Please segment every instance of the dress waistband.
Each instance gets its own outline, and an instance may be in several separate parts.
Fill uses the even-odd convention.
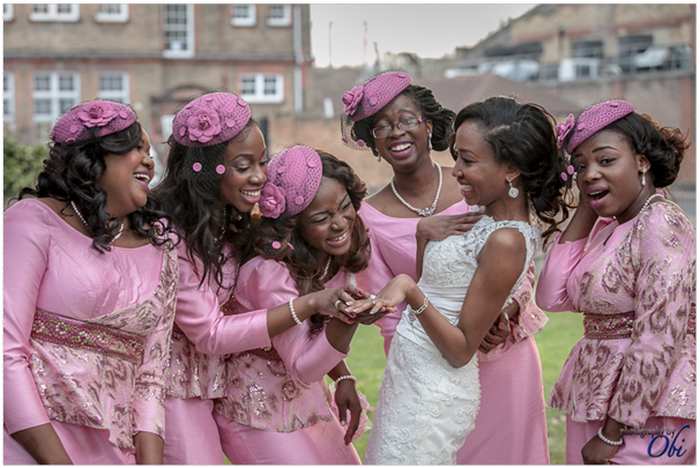
[[[625,312],[625,313],[609,315],[597,314],[584,314],[583,326],[585,338],[602,340],[630,338],[632,335],[635,315],[635,311]],[[696,327],[694,310],[692,310],[687,322],[687,333],[694,336]]]
[[[583,322],[584,328],[584,334],[586,338],[602,340],[630,338],[632,335],[635,313],[633,311],[612,315],[592,314],[584,314],[584,318]]]
[[[142,336],[103,325],[73,319],[39,309],[37,309],[32,326],[31,337],[38,341],[48,342],[110,355],[138,364],[142,361],[145,344]]]

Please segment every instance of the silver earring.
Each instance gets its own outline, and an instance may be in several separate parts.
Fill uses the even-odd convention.
[[[519,191],[517,188],[512,185],[512,181],[510,180],[508,180],[509,189],[508,192],[508,196],[514,199],[518,197],[519,193]]]
[[[432,149],[432,144],[431,140],[432,138],[432,134],[430,131],[428,134],[428,141],[427,146],[429,151],[433,150]]]
[[[641,180],[641,186],[644,187],[645,187],[646,183],[646,179],[645,174],[646,176],[646,171],[642,171]]]

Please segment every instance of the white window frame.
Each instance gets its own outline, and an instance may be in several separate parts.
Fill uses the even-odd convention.
[[[239,85],[240,95],[247,101],[251,103],[280,103],[284,101],[284,79],[283,75],[271,73],[247,73],[241,75],[239,79]],[[266,77],[276,77],[276,93],[273,95],[266,95],[264,92]],[[243,79],[254,77],[255,81],[255,93],[243,93]]]
[[[252,27],[256,25],[257,21],[257,9],[255,4],[234,4],[231,8],[231,25],[239,27]],[[236,6],[242,7],[247,5],[249,13],[247,17],[235,17]]]
[[[60,106],[60,100],[66,98],[73,99],[76,105],[80,102],[80,76],[77,72],[61,71],[43,71],[32,74],[32,109],[33,121],[37,123],[49,123],[54,121],[61,115]],[[35,114],[34,99],[49,99],[51,102],[51,112],[48,114]],[[41,75],[49,75],[49,90],[34,90],[34,78]],[[61,76],[66,76],[69,75],[73,77],[74,89],[70,91],[63,91],[59,90],[59,80]]]
[[[129,4],[98,4],[98,11],[95,16],[95,20],[99,22],[127,22],[129,18]],[[99,11],[99,7],[103,5],[110,5],[119,7],[119,12],[115,13],[103,11]]]
[[[4,82],[3,95],[3,123],[13,123],[15,120],[15,95],[14,74],[5,72],[3,75]],[[7,90],[5,90],[5,80],[7,80]],[[4,105],[6,101],[9,105]],[[6,116],[6,111],[8,113]]]
[[[273,27],[286,27],[291,25],[292,16],[291,11],[292,5],[288,4],[270,4],[269,9],[270,13],[273,6],[279,7],[283,7],[284,11],[284,16],[280,18],[274,17],[269,16],[269,12],[267,18],[267,25]]]
[[[113,100],[117,100],[125,104],[130,104],[130,86],[128,73],[117,71],[103,71],[99,73],[98,80],[98,96],[100,99]],[[102,78],[106,75],[118,75],[121,77],[123,86],[121,90],[101,90]]]
[[[3,18],[4,22],[8,22],[13,20],[14,16],[14,6],[13,4],[3,3]]]
[[[32,5],[32,10],[30,14],[30,20],[38,22],[75,22],[79,21],[80,15],[80,8],[79,4],[62,4],[52,3],[50,4],[38,4]],[[67,13],[58,12],[59,5],[70,5],[71,11]],[[44,5],[48,8],[46,12],[34,12],[34,5]]]
[[[194,56],[194,10],[192,4],[166,4],[164,6],[163,29],[164,39],[166,39],[165,35],[168,29],[168,26],[166,22],[167,18],[167,6],[186,6],[187,21],[186,25],[187,41],[186,48],[183,50],[174,50],[165,48],[162,55],[167,58],[190,58]]]
[[[161,135],[163,139],[167,140],[172,134],[172,128],[175,114],[166,114],[161,116],[160,120],[161,126]]]

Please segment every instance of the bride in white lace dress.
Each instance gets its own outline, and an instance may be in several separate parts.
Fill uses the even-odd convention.
[[[453,172],[469,205],[485,206],[485,214],[469,232],[418,246],[418,260],[422,275],[417,285],[408,275],[398,275],[373,299],[355,304],[348,310],[359,311],[407,302],[389,353],[375,418],[366,453],[366,462],[370,464],[455,464],[457,451],[474,427],[480,399],[479,376],[475,354],[483,338],[526,276],[527,268],[537,249],[540,238],[539,230],[529,224],[531,209],[548,228],[545,237],[557,229],[553,218],[566,210],[561,196],[570,185],[569,173],[558,149],[551,116],[539,106],[518,103],[512,99],[498,97],[468,106],[457,115],[452,153],[456,162]]]

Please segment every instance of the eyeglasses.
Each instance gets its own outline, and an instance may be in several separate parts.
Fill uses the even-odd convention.
[[[408,131],[415,128],[425,120],[414,116],[401,116],[396,124],[384,124],[373,127],[371,131],[372,134],[375,139],[383,139],[388,137],[391,133],[394,127],[396,127],[402,131]]]

